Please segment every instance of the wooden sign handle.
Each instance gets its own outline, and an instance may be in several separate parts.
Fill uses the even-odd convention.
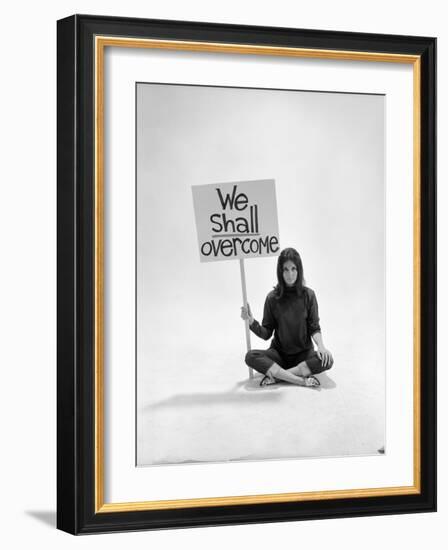
[[[246,283],[245,276],[244,261],[244,257],[239,259],[240,264],[240,268],[241,280],[243,300],[243,304],[247,309],[247,300]],[[249,325],[249,321],[245,319],[246,343],[247,351],[251,350],[250,332]],[[253,369],[249,367],[249,378],[253,378]]]

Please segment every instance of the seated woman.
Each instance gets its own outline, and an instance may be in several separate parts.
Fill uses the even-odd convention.
[[[245,361],[248,366],[265,375],[261,382],[262,386],[272,384],[279,380],[302,386],[314,387],[321,385],[315,375],[333,367],[333,357],[329,350],[324,347],[319,321],[317,300],[314,291],[304,285],[302,261],[298,252],[292,248],[286,248],[279,255],[277,265],[277,285],[267,296],[264,307],[263,321],[261,325],[253,318],[249,304],[241,309],[241,317],[249,322],[250,330],[262,339],[267,340],[274,334],[270,347],[266,350],[251,350],[246,354]],[[317,346],[317,351],[314,350],[312,339]]]

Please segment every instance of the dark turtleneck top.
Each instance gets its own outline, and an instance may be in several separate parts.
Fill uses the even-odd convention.
[[[274,332],[274,337],[271,343],[271,347],[284,354],[291,355],[312,349],[313,345],[310,337],[320,331],[317,300],[314,291],[308,287],[304,287],[300,295],[295,288],[286,287],[282,298],[277,298],[275,291],[271,291],[266,298],[264,307],[263,320],[261,326],[255,319],[250,327],[251,331],[264,340],[268,340]]]

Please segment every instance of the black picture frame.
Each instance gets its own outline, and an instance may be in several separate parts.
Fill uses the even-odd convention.
[[[81,15],[75,15],[57,22],[57,82],[58,102],[57,111],[58,247],[58,268],[57,314],[58,318],[57,427],[58,446],[57,465],[57,528],[73,534],[269,522],[436,511],[436,124],[436,38],[248,26]],[[95,200],[95,40],[97,36],[238,45],[242,44],[268,47],[413,56],[418,60],[420,71],[420,115],[419,136],[420,195],[419,330],[421,366],[419,373],[419,404],[420,478],[417,491],[412,494],[375,495],[294,501],[149,509],[101,510],[101,497],[98,493],[98,457],[96,453],[96,416],[99,406],[95,375],[96,347],[95,331],[98,306],[95,277],[98,254],[94,231],[99,223]]]

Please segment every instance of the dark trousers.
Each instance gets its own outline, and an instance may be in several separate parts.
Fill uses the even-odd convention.
[[[245,361],[247,365],[262,374],[266,374],[269,368],[275,363],[286,370],[295,366],[304,361],[310,370],[312,374],[318,374],[330,369],[333,365],[333,360],[324,367],[321,360],[313,349],[303,351],[297,354],[289,355],[281,353],[273,347],[266,350],[251,350],[246,354]]]

